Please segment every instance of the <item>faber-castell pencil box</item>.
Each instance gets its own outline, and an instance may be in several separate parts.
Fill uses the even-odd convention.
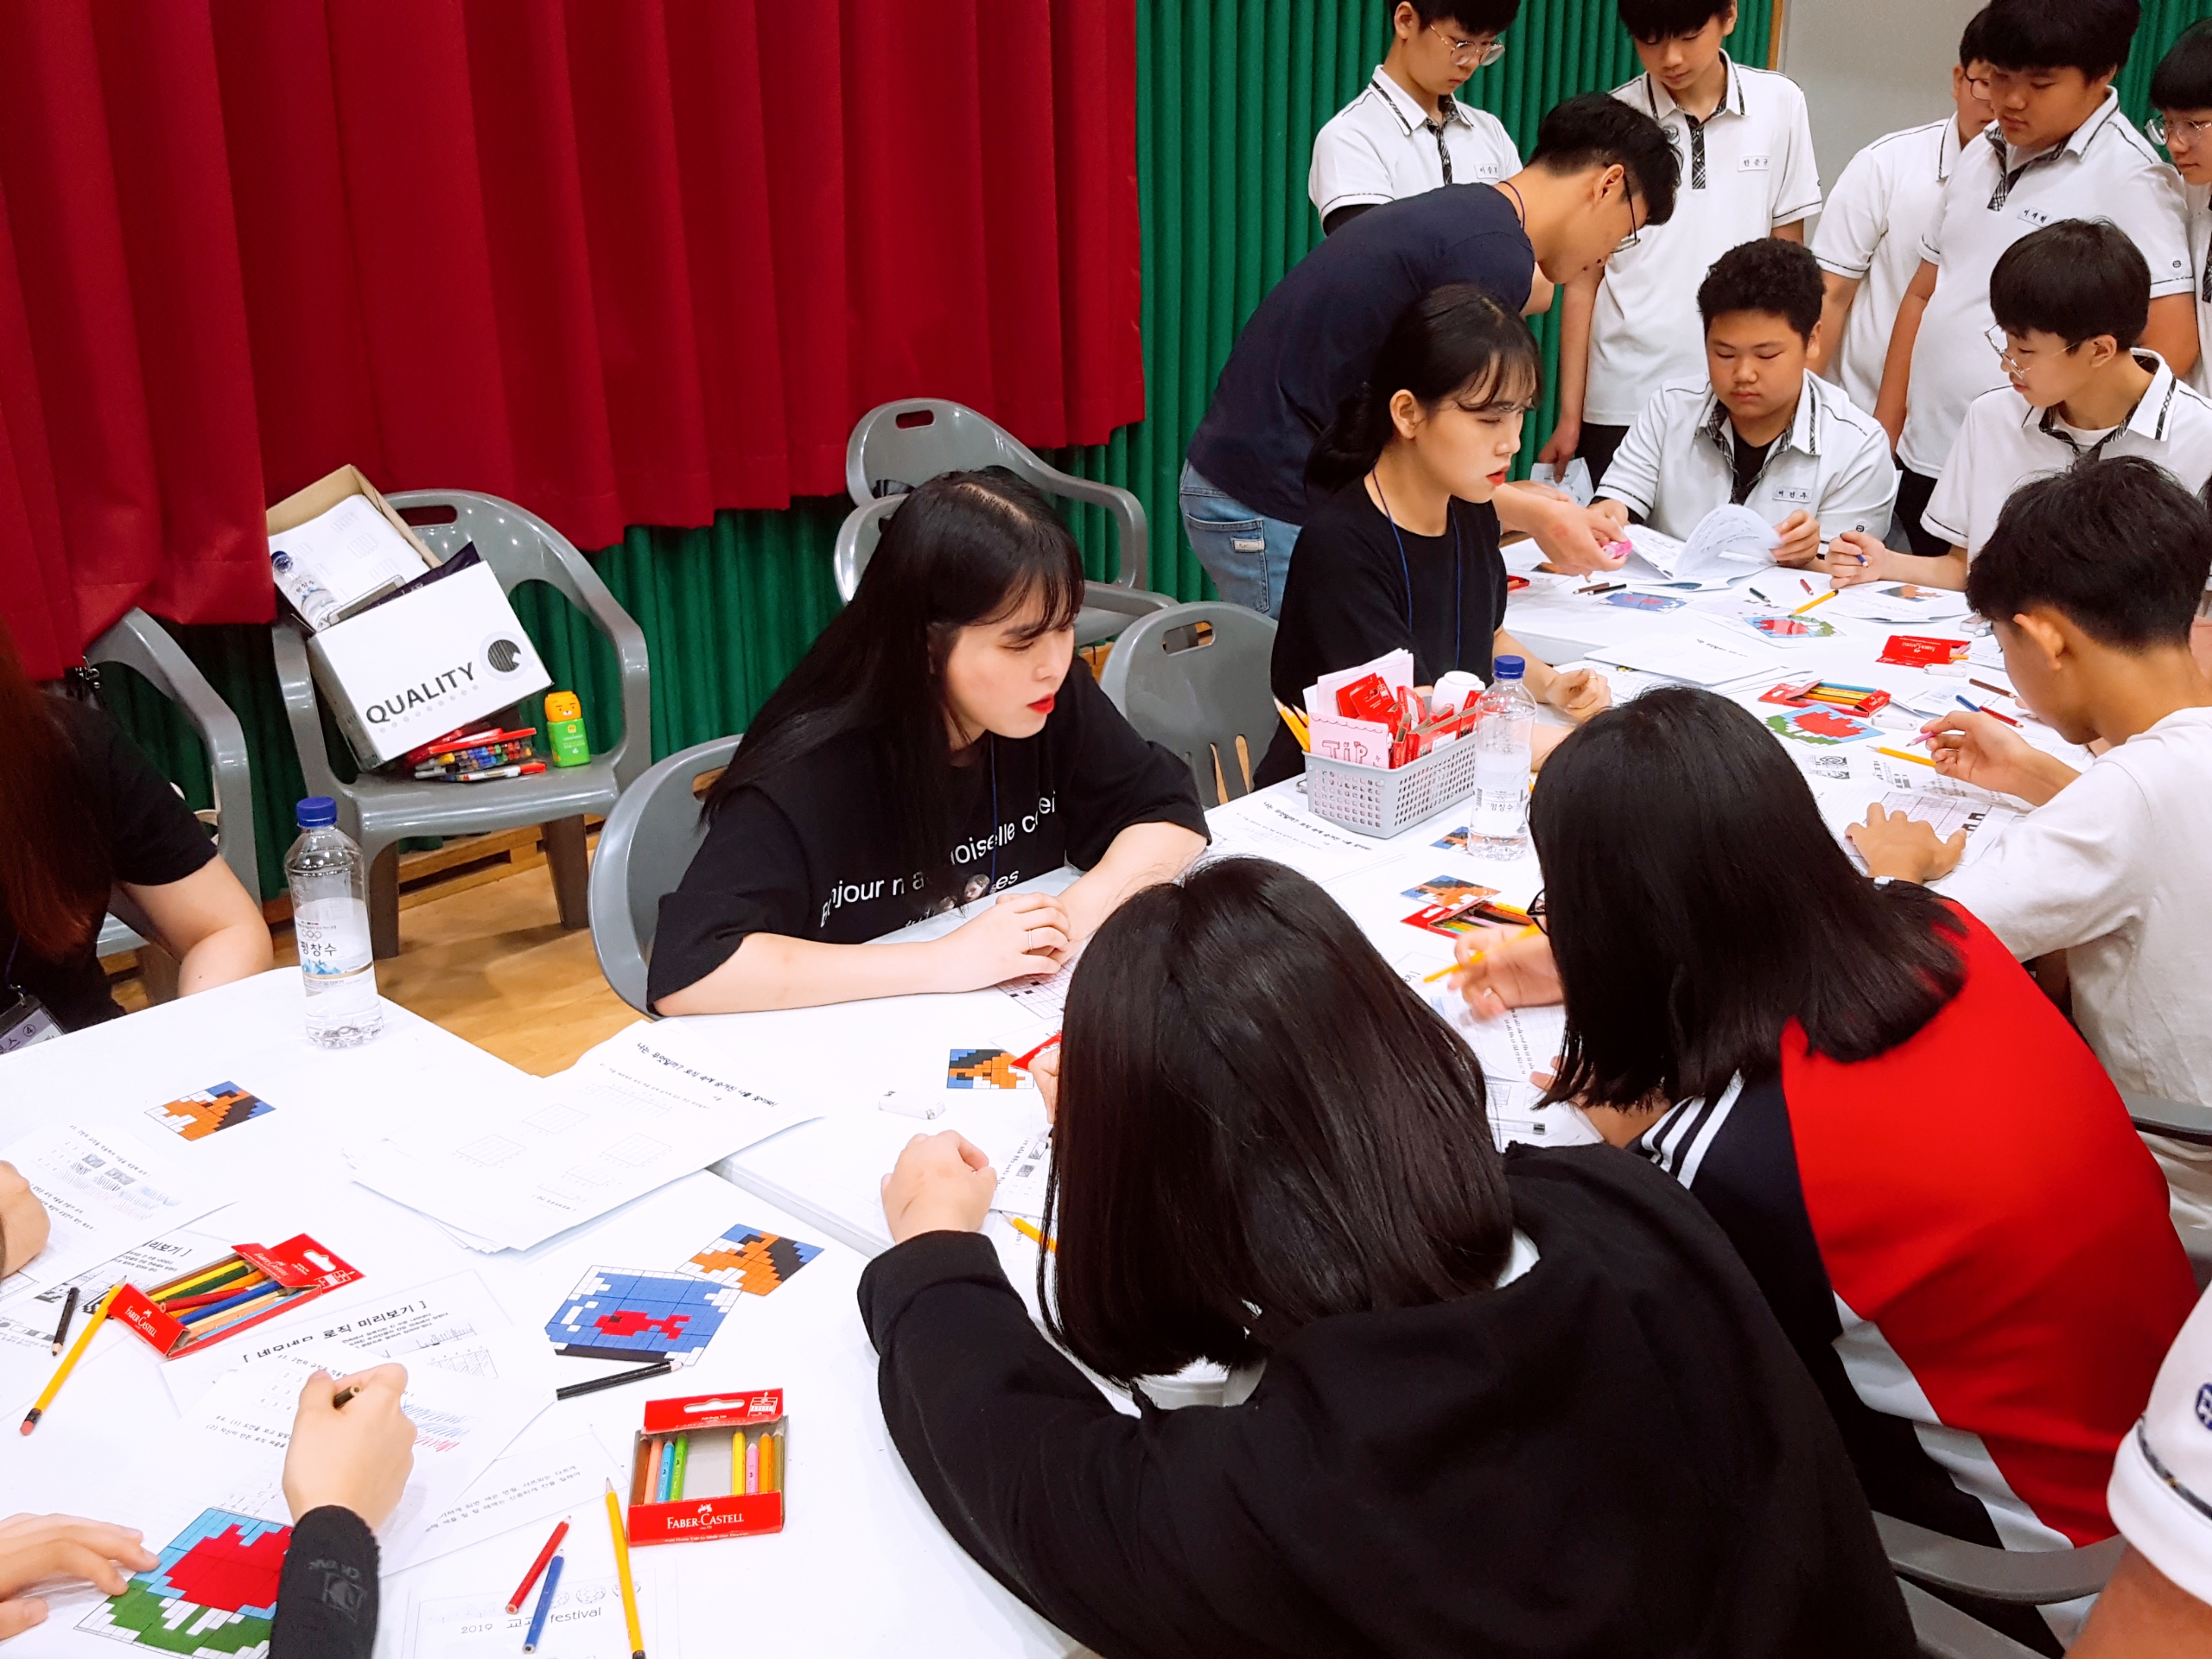
[[[709,1395],[647,1402],[635,1441],[627,1518],[628,1543],[637,1546],[779,1532],[784,1526],[786,1480],[786,1421],[780,1388],[740,1394]]]
[[[360,1273],[303,1233],[277,1244],[239,1243],[229,1254],[143,1291],[127,1283],[117,1292],[112,1313],[167,1358],[194,1352],[362,1277]]]

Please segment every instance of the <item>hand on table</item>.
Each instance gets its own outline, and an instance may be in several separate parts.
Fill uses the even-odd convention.
[[[1546,688],[1542,701],[1580,724],[1611,705],[1610,683],[1603,675],[1587,667],[1554,673]]]
[[[25,1266],[45,1248],[51,1224],[44,1207],[25,1177],[11,1164],[0,1160],[0,1276]]]
[[[127,1572],[148,1572],[159,1565],[158,1556],[145,1548],[140,1531],[68,1516],[17,1514],[0,1522],[0,1641],[44,1623],[49,1611],[44,1599],[22,1592],[48,1581],[88,1581],[105,1594],[119,1595],[127,1588]]]
[[[1052,974],[1065,960],[1075,930],[1058,896],[1039,893],[1001,894],[992,906],[937,942],[934,946],[946,964],[945,990],[978,989],[1020,977]]]
[[[1801,509],[1791,513],[1776,527],[1779,541],[1774,551],[1775,563],[1786,568],[1801,569],[1812,565],[1820,551],[1821,529],[1819,522],[1809,513]]]
[[[1057,1104],[1062,1057],[1061,1046],[1056,1044],[1037,1055],[1027,1067],[1042,1101],[1048,1123],[1057,1126]]]
[[[1967,832],[1961,829],[1947,840],[1939,839],[1931,825],[1902,812],[1888,812],[1878,804],[1870,806],[1865,821],[1847,826],[1847,833],[1865,860],[1871,877],[1890,876],[1923,884],[1948,874],[1958,865],[1967,843]]]
[[[894,1243],[900,1243],[924,1232],[940,1230],[974,1232],[981,1228],[995,1196],[998,1179],[985,1154],[955,1131],[913,1136],[900,1154],[893,1171],[881,1179],[880,1190],[885,1215]]]
[[[1460,968],[1450,982],[1459,990],[1471,1012],[1482,1019],[1494,1018],[1513,1007],[1558,1004],[1563,996],[1548,937],[1517,928],[1486,925],[1460,938],[1454,945]]]
[[[1894,555],[1879,539],[1856,530],[1839,533],[1831,542],[1825,561],[1833,589],[1889,579],[1892,574],[1888,563]]]
[[[411,1468],[416,1428],[400,1408],[408,1375],[403,1364],[385,1363],[339,1380],[319,1370],[304,1383],[283,1466],[283,1488],[295,1521],[317,1508],[334,1505],[350,1510],[372,1529],[381,1524],[396,1507]],[[345,1388],[356,1390],[344,1406],[334,1405],[334,1396]]]

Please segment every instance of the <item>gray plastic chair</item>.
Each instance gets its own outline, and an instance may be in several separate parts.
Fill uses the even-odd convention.
[[[613,646],[620,672],[624,730],[620,741],[584,765],[522,778],[465,785],[364,772],[352,785],[339,781],[329,760],[303,635],[296,623],[281,620],[271,627],[277,675],[308,792],[334,797],[340,826],[360,845],[370,865],[369,908],[373,955],[385,958],[398,954],[397,843],[406,837],[456,836],[542,825],[563,926],[573,929],[588,925],[586,813],[610,813],[624,789],[647,768],[651,749],[650,670],[645,634],[573,544],[537,515],[499,498],[468,491],[424,490],[387,496],[441,561],[472,543],[505,591],[531,580],[547,582],[583,610]]]
[[[914,398],[879,404],[857,423],[848,442],[847,486],[857,510],[841,528],[832,567],[842,598],[849,602],[893,498],[943,473],[1001,465],[1049,494],[1103,506],[1116,523],[1119,568],[1114,581],[1086,582],[1084,607],[1076,624],[1077,644],[1092,644],[1119,633],[1133,619],[1173,605],[1173,597],[1148,590],[1147,519],[1141,501],[1128,489],[1073,476],[1052,467],[988,417],[961,404],[941,399]]]
[[[661,898],[676,888],[703,837],[704,826],[696,789],[700,776],[726,767],[741,739],[733,735],[696,745],[658,761],[626,791],[602,826],[588,885],[588,905],[594,948],[608,984],[630,1007],[649,1014],[646,993],[648,965]]]
[[[1932,1596],[1913,1597],[1912,1586],[1961,1592],[2008,1605],[2044,1606],[2100,1593],[2125,1553],[2126,1541],[2117,1536],[2088,1547],[2050,1551],[2009,1550],[1962,1541],[1878,1512],[1874,1518],[1891,1567],[1906,1584],[1917,1632],[1921,1627],[1923,1599],[1942,1611],[1929,1618],[1948,1645],[1930,1648],[1923,1632],[1923,1652],[1960,1655],[1960,1659],[1991,1659],[2025,1653],[2028,1649]]]
[[[1123,632],[1112,649],[1100,681],[1102,689],[1140,734],[1179,754],[1191,766],[1202,804],[1211,808],[1251,791],[1251,774],[1265,755],[1279,719],[1271,693],[1269,671],[1277,623],[1246,608],[1220,601],[1182,604],[1143,618]]]
[[[241,721],[170,635],[144,611],[134,607],[85,649],[85,661],[93,669],[113,664],[130,667],[178,707],[200,739],[209,763],[218,852],[249,893],[258,899],[259,887],[250,761]],[[96,949],[102,957],[144,947],[155,934],[149,919],[119,887],[113,893]],[[145,972],[146,987],[152,1001],[167,1001],[174,993],[174,969],[169,973]]]

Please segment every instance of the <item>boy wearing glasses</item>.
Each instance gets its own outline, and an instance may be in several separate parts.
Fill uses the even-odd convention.
[[[1951,79],[1954,116],[1877,138],[1851,159],[1831,191],[1811,240],[1811,248],[1824,272],[1823,340],[1812,366],[1870,415],[1875,407],[1892,328],[1904,296],[1922,260],[1921,245],[1960,156],[1992,118],[1985,96],[1989,70],[1980,44],[1983,20],[1979,13],[1964,29]]]
[[[1921,522],[1948,547],[1939,557],[1894,553],[1871,537],[1847,534],[1830,555],[1832,582],[1839,586],[1870,580],[1898,580],[1957,590],[1965,588],[1968,563],[1993,537],[2007,499],[2026,481],[2101,458],[2135,455],[2154,463],[2193,493],[2212,478],[2212,403],[2176,377],[2158,353],[2139,346],[2151,305],[2152,274],[2135,243],[2108,220],[2065,219],[2016,241],[1998,260],[1989,279],[1989,304],[1994,321],[1984,346],[2010,380],[2007,386],[1986,393],[1972,404]]]
[[[1459,102],[1454,95],[1478,69],[1494,64],[1506,50],[1501,36],[1517,17],[1521,0],[1398,0],[1392,20],[1393,39],[1388,54],[1358,96],[1325,124],[1314,139],[1308,194],[1328,234],[1375,206],[1452,183],[1496,183],[1521,171],[1522,158],[1497,117]]]
[[[1538,458],[1560,468],[1580,454],[1597,486],[1630,427],[1664,383],[1703,372],[1695,294],[1712,261],[1731,247],[1771,234],[1802,242],[1805,218],[1820,210],[1821,200],[1805,99],[1792,80],[1733,62],[1723,48],[1738,19],[1733,0],[1618,0],[1618,10],[1645,72],[1612,94],[1662,124],[1682,166],[1678,211],[1664,228],[1654,227],[1567,291],[1561,317],[1559,423]]]
[[[2199,355],[2181,182],[2120,111],[2111,82],[2127,55],[2139,16],[2139,0],[1994,0],[1985,15],[1983,41],[1994,121],[1961,155],[1923,245],[1923,259],[1897,313],[1875,413],[1895,442],[1902,468],[1898,511],[1916,554],[1941,560],[1950,542],[1922,518],[1974,400],[2005,382],[1988,343],[1990,275],[2000,255],[2025,236],[2063,219],[2103,217],[2116,224],[2139,248],[2149,269],[2151,303],[2142,340],[2185,378]]]
[[[2212,395],[2212,20],[2196,23],[2183,33],[2153,72],[2150,96],[2155,112],[2145,128],[2151,139],[2166,149],[2185,188],[2190,255],[2194,269],[2196,315],[2201,353],[2191,382],[2200,390]]]

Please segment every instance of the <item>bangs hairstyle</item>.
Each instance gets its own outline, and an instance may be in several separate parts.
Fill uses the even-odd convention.
[[[1724,19],[1735,9],[1733,0],[1618,0],[1618,16],[1632,38],[1645,44],[1697,33],[1715,19]]]
[[[0,621],[0,728],[9,734],[0,747],[0,904],[27,952],[51,963],[67,961],[86,947],[107,906],[112,880],[110,853],[89,803],[89,791],[76,754],[48,696],[27,677],[5,623]]]
[[[1400,314],[1379,349],[1367,379],[1340,404],[1335,418],[1316,440],[1306,461],[1306,481],[1309,495],[1318,499],[1337,493],[1368,473],[1396,434],[1389,404],[1401,389],[1410,392],[1426,413],[1449,401],[1471,412],[1503,415],[1533,408],[1541,393],[1541,367],[1535,340],[1524,322],[1478,286],[1462,283],[1440,287],[1411,303]]]
[[[1559,177],[1615,165],[1623,167],[1630,194],[1645,205],[1647,227],[1669,223],[1675,208],[1681,161],[1663,128],[1649,115],[1605,92],[1586,92],[1566,99],[1544,114],[1529,163]]]
[[[1084,952],[1071,982],[1046,1227],[1057,1243],[1050,1275],[1040,1251],[1038,1292],[1049,1330],[1088,1366],[1119,1382],[1173,1371],[1201,1357],[1233,1366],[1260,1357],[1305,1325],[1335,1315],[1431,1305],[1493,1287],[1510,1255],[1513,1214],[1472,1051],[1388,966],[1342,909],[1306,877],[1266,860],[1231,858],[1137,894],[1109,917]]]
[[[2149,101],[2154,109],[2177,111],[2212,110],[2212,18],[2184,29],[2155,68],[2150,83]]]
[[[2108,220],[2073,219],[2053,223],[2013,243],[1996,261],[1989,281],[1989,302],[1996,325],[2017,335],[2035,330],[2063,338],[2069,351],[2089,340],[2110,334],[2123,350],[2137,345],[2148,324],[2151,279],[2145,260],[2132,238]]]
[[[1037,600],[1041,612],[1021,632],[1025,639],[1072,627],[1083,598],[1084,574],[1074,538],[1042,493],[1001,467],[941,474],[910,492],[887,523],[855,594],[763,706],[707,802],[710,814],[742,788],[837,738],[861,730],[877,735],[908,868],[923,873],[931,891],[949,897],[950,851],[959,829],[943,674],[946,661],[962,629],[1002,623]]]
[[[1989,9],[1986,7],[1970,19],[1962,31],[1959,47],[1958,64],[1961,69],[1970,69],[1974,63],[1987,60],[1986,37]]]
[[[1985,58],[1996,68],[2007,71],[2077,69],[2089,80],[2115,71],[2126,61],[2141,15],[2138,0],[1994,0],[1985,14]]]
[[[1825,825],[1805,779],[1757,718],[1729,700],[1703,690],[1659,687],[1593,718],[1560,745],[1538,776],[1531,804],[1531,833],[1544,874],[1551,944],[1565,996],[1565,1058],[1545,1098],[1623,1108],[1718,1096],[1738,1073],[1753,1081],[1774,1071],[1789,1024],[1797,1022],[1810,1051],[1848,1064],[1880,1055],[1918,1033],[1963,983],[1960,922],[1927,889],[1904,882],[1878,888],[1859,874]]]
[[[1402,0],[1411,5],[1422,28],[1456,24],[1466,38],[1501,35],[1516,21],[1521,9],[1521,0]],[[1395,6],[1391,7],[1391,16],[1395,17]]]
[[[1781,316],[1802,339],[1808,339],[1821,318],[1824,296],[1823,276],[1816,257],[1800,243],[1767,236],[1732,248],[1713,263],[1698,289],[1697,302],[1705,328],[1709,331],[1718,317],[1734,312],[1751,312]]]
[[[2212,519],[2203,504],[2153,461],[2131,456],[2103,459],[2023,484],[2008,498],[1990,539],[1969,566],[1966,596],[1978,613],[2004,622],[2040,606],[2054,609],[2103,645],[2134,652],[2158,645],[2188,646],[2196,609],[2212,572]]]

